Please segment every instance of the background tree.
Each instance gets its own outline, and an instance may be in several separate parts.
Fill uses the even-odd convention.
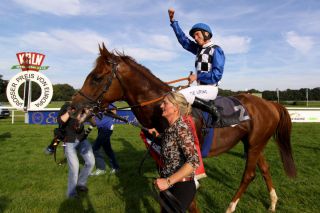
[[[277,96],[276,91],[271,91],[267,90],[262,92],[262,97],[267,100],[277,100]]]
[[[8,102],[6,94],[6,88],[8,84],[8,80],[3,80],[2,77],[3,79],[3,75],[0,74],[0,102]]]
[[[36,101],[41,95],[41,90],[40,86],[36,83],[35,82],[31,82],[31,88],[32,86],[31,91],[32,91],[31,98],[31,102]],[[24,83],[22,84],[21,84],[18,90],[18,93],[22,100],[24,96],[24,91],[25,83]]]
[[[68,84],[56,84],[54,85],[53,86],[53,94],[52,101],[66,101],[71,100],[71,98],[74,94],[76,91],[73,87]]]
[[[308,94],[309,98],[309,100],[320,100],[320,87],[319,87],[309,90]]]
[[[235,94],[236,93],[230,90],[224,90],[220,88],[219,87],[218,95],[221,96],[226,96],[224,97],[229,96],[231,96]]]

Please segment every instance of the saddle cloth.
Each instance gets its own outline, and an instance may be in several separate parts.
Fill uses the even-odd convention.
[[[236,124],[241,123],[239,122],[245,121],[250,119],[248,112],[239,100],[233,97],[226,97],[218,96],[214,101],[215,105],[220,113],[222,121],[226,117],[234,116],[233,117],[232,121],[237,121]],[[203,113],[203,117],[204,117],[206,121],[207,127],[213,127],[211,123],[211,117],[208,113],[204,112]],[[215,124],[214,127],[217,128],[224,128],[222,127],[232,126],[232,124],[228,124],[227,120],[226,122],[222,122],[223,125],[219,124]]]
[[[249,114],[245,108],[239,100],[233,97],[226,97],[218,96],[214,101],[221,114],[221,118],[223,121],[224,117],[234,115],[234,120],[239,121],[236,123],[239,123],[243,121],[250,120]],[[209,153],[212,143],[214,140],[214,129],[212,125],[211,118],[208,113],[204,112],[202,112],[206,124],[206,128],[202,131],[206,133],[204,138],[204,142],[202,145],[201,153],[203,158],[207,157]],[[216,128],[220,128],[229,126],[233,126],[234,125],[230,125],[220,126],[215,124],[214,127]],[[225,124],[227,123],[225,122],[221,122]]]

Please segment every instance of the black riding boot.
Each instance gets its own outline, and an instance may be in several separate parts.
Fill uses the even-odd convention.
[[[215,124],[216,127],[224,127],[237,124],[239,123],[238,117],[237,113],[231,114],[233,115],[224,116],[223,120],[222,118],[221,120],[221,115],[217,107],[215,106],[213,101],[206,101],[202,99],[196,97],[193,104],[191,105],[211,114],[212,116],[212,124]]]
[[[214,105],[213,101],[206,101],[197,97],[195,97],[195,99],[192,105],[193,106],[206,112],[210,113],[212,116],[212,123],[217,123],[221,120],[219,111],[218,110],[216,106]]]

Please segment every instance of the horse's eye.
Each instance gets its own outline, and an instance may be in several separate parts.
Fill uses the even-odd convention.
[[[104,76],[100,76],[94,75],[92,79],[93,79],[93,81],[98,83],[102,81],[103,77]]]

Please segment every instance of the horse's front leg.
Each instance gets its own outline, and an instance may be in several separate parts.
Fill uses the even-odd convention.
[[[189,213],[200,213],[199,209],[197,207],[196,202],[196,198],[194,198],[190,205],[188,211],[189,209]]]
[[[278,199],[276,192],[274,188],[269,170],[269,166],[264,157],[262,153],[258,161],[258,166],[262,174],[267,186],[269,193],[271,203],[270,204],[269,210],[273,212],[277,211],[276,210],[276,206]]]

